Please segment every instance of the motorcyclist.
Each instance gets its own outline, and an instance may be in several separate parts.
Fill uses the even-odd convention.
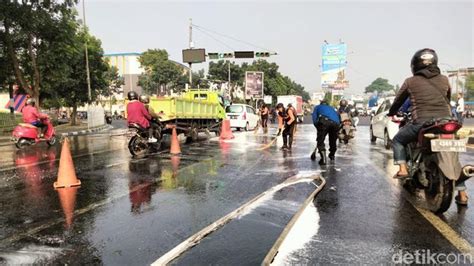
[[[394,178],[404,178],[409,176],[406,159],[406,145],[417,140],[419,130],[420,130],[425,122],[436,118],[451,117],[451,109],[450,104],[451,90],[448,79],[446,76],[440,74],[440,70],[438,66],[438,57],[436,53],[433,49],[426,48],[420,50],[415,53],[411,60],[411,69],[413,76],[406,79],[399,91],[389,111],[388,116],[395,116],[407,99],[411,100],[411,108],[412,122],[401,128],[394,138],[393,143],[394,161],[396,165],[399,165],[399,170],[394,176]],[[464,184],[460,185],[456,188],[460,191],[456,199],[457,204],[467,203],[467,195]]]
[[[43,135],[43,132],[46,130],[47,126],[40,120],[44,119],[48,119],[48,115],[43,113],[40,113],[35,106],[36,102],[34,98],[28,98],[26,102],[26,106],[24,107],[22,111],[23,117],[23,123],[27,123],[40,128],[41,130],[41,135]]]
[[[140,99],[140,102],[142,102],[150,115],[152,118],[150,122],[151,128],[150,126],[149,133],[151,135],[153,135],[153,131],[159,128],[160,126],[159,122],[161,117],[155,112],[152,106],[150,106],[150,97],[147,95],[141,95],[139,99]]]
[[[349,108],[347,100],[343,99],[341,101],[340,99],[338,111],[339,114],[344,113],[350,114],[350,106]]]
[[[137,124],[145,129],[150,129],[150,121],[152,118],[150,114],[143,103],[138,100],[138,95],[135,91],[130,91],[127,95],[129,102],[127,105],[127,121],[129,125],[133,123]],[[148,142],[153,143],[157,142],[157,138],[156,140],[151,133],[149,136]]]

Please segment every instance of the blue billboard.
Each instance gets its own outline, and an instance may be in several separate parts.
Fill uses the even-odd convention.
[[[343,89],[347,87],[348,83],[345,79],[345,70],[347,63],[347,45],[342,43],[338,44],[323,44],[322,47],[321,83],[323,88],[336,89]]]

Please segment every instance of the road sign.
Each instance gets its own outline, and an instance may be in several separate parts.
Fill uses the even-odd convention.
[[[183,62],[186,63],[200,63],[205,62],[205,49],[184,49],[183,51],[182,49],[183,58]]]

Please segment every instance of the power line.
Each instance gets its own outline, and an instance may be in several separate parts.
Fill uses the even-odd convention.
[[[226,38],[231,39],[235,41],[243,43],[247,45],[252,46],[256,48],[262,49],[262,50],[274,53],[276,53],[275,51],[259,46],[246,41],[241,40],[231,36],[214,31],[210,29],[205,28],[201,26],[193,24],[193,26],[202,30],[203,30],[214,33],[214,34],[219,35]]]
[[[198,30],[207,36],[211,38],[217,42],[221,44],[230,49],[232,50],[230,51],[234,51],[234,48],[233,48],[222,41],[219,40],[213,36],[203,30],[198,27],[197,28],[194,24],[193,27],[194,25],[197,30]]]

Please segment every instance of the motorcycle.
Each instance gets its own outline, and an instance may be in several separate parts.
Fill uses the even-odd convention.
[[[354,129],[355,129],[352,124],[352,120],[351,119],[347,113],[342,113],[340,114],[341,120],[341,127],[338,133],[338,137],[340,142],[344,142],[344,144],[348,144],[349,140],[353,138],[354,138],[355,134],[354,133]]]
[[[462,126],[458,121],[452,118],[443,118],[429,121],[423,124],[422,129],[419,131],[417,141],[407,145],[407,162],[409,177],[402,181],[405,188],[411,191],[416,190],[423,190],[428,208],[435,213],[440,214],[448,210],[452,202],[455,186],[473,176],[474,167],[469,165],[462,167],[459,158],[459,152],[466,152],[466,141],[456,137],[456,133]],[[402,125],[409,123],[410,118],[410,114],[399,115],[393,121]]]
[[[49,118],[44,118],[46,119],[41,119],[41,122],[46,125],[47,128],[43,135],[45,136],[41,136],[40,133],[41,129],[37,127],[27,123],[21,123],[15,127],[12,133],[12,137],[11,139],[15,144],[18,149],[21,149],[27,146],[33,145],[42,142],[46,142],[50,146],[54,146],[57,142],[57,138],[55,134],[55,130]]]
[[[141,156],[145,155],[149,153],[157,152],[161,147],[162,129],[162,125],[156,121],[153,122],[159,125],[155,127],[153,131],[153,135],[158,141],[155,143],[148,143],[149,135],[149,130],[144,128],[137,124],[133,123],[129,125],[127,135],[129,140],[128,143],[128,147],[131,155],[136,156]]]

